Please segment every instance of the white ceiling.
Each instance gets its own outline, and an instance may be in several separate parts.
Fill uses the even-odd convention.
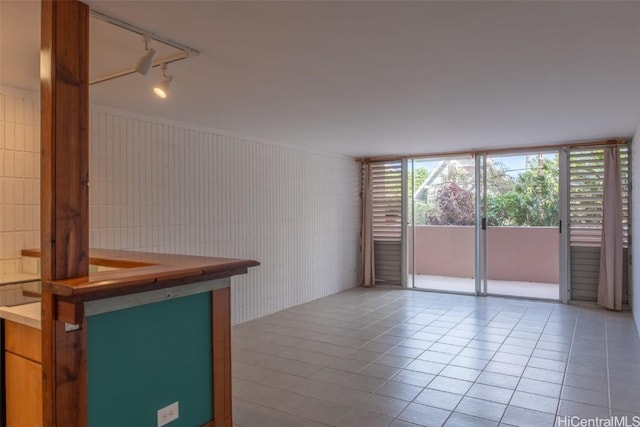
[[[169,70],[175,77],[169,99],[158,100],[149,89],[161,74],[156,68],[147,79],[135,74],[91,87],[92,102],[318,151],[353,156],[438,152],[465,149],[514,146],[632,135],[640,120],[640,2],[524,1],[513,2],[455,1],[431,2],[306,2],[117,1],[88,1],[91,7],[200,50],[203,55],[171,65]],[[34,90],[38,89],[39,3],[0,1],[0,83]],[[140,39],[93,23],[91,71],[127,68],[144,49]]]

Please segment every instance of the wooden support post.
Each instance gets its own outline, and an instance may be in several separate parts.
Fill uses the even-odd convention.
[[[42,0],[41,26],[41,267],[43,286],[42,302],[43,414],[45,427],[83,427],[87,426],[86,335],[83,321],[79,330],[67,332],[64,322],[56,320],[57,299],[46,286],[48,281],[87,276],[89,267],[88,244],[88,32],[89,7],[78,1]]]
[[[231,370],[231,332],[230,309],[230,287],[212,291],[212,341],[213,385],[212,389],[213,393],[213,414],[214,418],[212,427],[232,427]]]

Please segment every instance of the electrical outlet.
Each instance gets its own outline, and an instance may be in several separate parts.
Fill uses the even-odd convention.
[[[165,407],[158,410],[157,413],[157,427],[161,427],[179,418],[179,402],[177,401]]]

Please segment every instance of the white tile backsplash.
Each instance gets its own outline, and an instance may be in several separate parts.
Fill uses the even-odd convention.
[[[0,90],[0,262],[0,281],[2,276],[22,271],[20,251],[26,247],[39,247],[39,107],[32,94],[13,91],[10,94]]]
[[[92,247],[126,249],[183,254],[248,258],[259,260],[262,265],[232,280],[233,323],[243,322],[355,286],[358,280],[359,214],[359,166],[351,159],[315,153],[218,133],[204,129],[101,107],[93,105],[90,120],[90,243]],[[15,220],[6,222],[0,219],[0,261],[15,261],[2,265],[2,269],[19,268],[19,249],[39,246],[39,136],[37,99],[13,95],[2,94],[0,123],[13,129],[9,150],[5,141],[0,142],[0,154],[4,159],[0,204],[0,215],[11,214]],[[18,119],[25,132],[19,131],[22,150],[16,151],[15,126]],[[16,209],[25,213],[18,224],[22,230],[16,231]],[[7,231],[2,224],[12,224]]]

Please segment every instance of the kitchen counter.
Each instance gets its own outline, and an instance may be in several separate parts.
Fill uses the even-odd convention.
[[[228,427],[232,426],[231,395],[231,278],[260,264],[252,260],[150,253],[114,250],[89,249],[89,263],[102,271],[91,270],[87,276],[65,280],[41,280],[42,303],[0,308],[0,317],[5,319],[5,332],[12,329],[24,331],[15,335],[20,343],[28,335],[37,335],[33,341],[41,346],[41,365],[21,354],[13,354],[8,346],[5,352],[11,361],[26,366],[21,370],[11,367],[11,372],[17,372],[5,382],[16,399],[7,402],[7,414],[18,417],[36,412],[21,410],[20,403],[29,401],[30,407],[38,408],[55,398],[55,408],[63,408],[62,425],[92,425],[121,425],[126,426],[155,425],[157,412],[172,402],[180,405],[180,424],[212,427]],[[40,250],[22,250],[23,257],[40,258]],[[39,425],[40,421],[20,424],[14,425]],[[49,374],[50,382],[40,380]],[[36,379],[27,383],[24,378]]]
[[[7,285],[18,284],[35,281],[39,280],[39,276],[34,274],[28,273],[4,273],[0,275],[0,285]]]
[[[36,303],[32,303],[8,307],[0,307],[0,318],[11,321],[38,329],[41,329],[41,304],[37,301]]]
[[[247,273],[249,267],[259,266],[259,262],[252,260],[167,254],[151,253],[132,251],[100,249],[89,249],[89,264],[105,267],[118,268],[116,270],[93,272],[86,277],[55,281],[43,281],[43,290],[57,296],[62,300],[74,303],[142,292],[233,276]],[[40,249],[22,250],[23,256],[40,258]]]

